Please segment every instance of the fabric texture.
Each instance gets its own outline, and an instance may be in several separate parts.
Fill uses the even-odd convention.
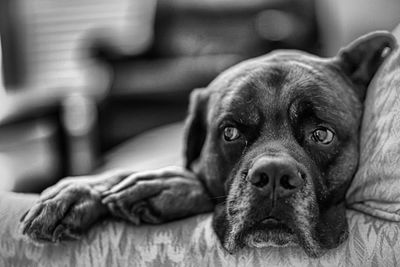
[[[0,197],[0,266],[45,266],[93,266],[97,267],[110,266],[267,266],[400,266],[400,224],[376,219],[355,211],[348,211],[348,217],[350,228],[350,238],[337,249],[330,250],[323,257],[316,259],[311,259],[299,248],[290,247],[281,248],[245,249],[232,256],[222,249],[211,227],[212,214],[205,214],[159,226],[134,226],[125,222],[107,220],[100,223],[89,231],[82,240],[57,244],[34,244],[21,235],[17,222],[24,212],[33,205],[38,196],[9,193],[2,193]]]
[[[358,170],[348,191],[347,196],[347,200],[350,207],[357,210],[383,219],[400,222],[400,50],[397,48],[386,60],[374,77],[368,89],[361,131],[360,148],[360,161]]]

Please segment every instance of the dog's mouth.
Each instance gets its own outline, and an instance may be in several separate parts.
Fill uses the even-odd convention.
[[[287,231],[292,233],[292,230],[281,220],[275,217],[269,216],[260,221],[257,225],[256,223],[257,226],[262,228],[263,229],[274,230],[274,229]]]
[[[271,216],[267,216],[269,217],[264,218],[256,223],[249,229],[246,231],[244,241],[245,244],[250,247],[265,247],[274,246],[279,247],[292,245],[297,244],[297,238],[292,229],[282,220]]]
[[[290,234],[294,234],[293,230],[289,227],[287,223],[286,223],[282,220],[275,217],[269,216],[265,218],[264,218],[254,225],[253,229],[255,230],[281,234],[283,233]]]

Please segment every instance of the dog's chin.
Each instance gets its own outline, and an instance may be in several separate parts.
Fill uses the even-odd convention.
[[[254,248],[277,247],[302,247],[307,255],[314,258],[321,256],[326,251],[313,241],[316,240],[308,240],[309,238],[306,232],[299,231],[299,229],[293,229],[281,222],[267,220],[267,223],[264,221],[236,233],[232,232],[230,238],[225,239],[223,246],[228,252],[232,254],[244,247]]]
[[[260,248],[267,247],[283,247],[294,246],[298,244],[297,239],[293,234],[287,233],[277,233],[274,231],[264,231],[258,230],[245,236],[244,241],[244,245],[248,247]]]
[[[266,219],[238,232],[231,232],[231,237],[224,241],[230,240],[228,242],[224,242],[224,246],[226,250],[230,253],[234,253],[241,248],[246,247],[254,248],[273,247],[279,247],[298,246],[299,242],[297,236],[292,229],[285,224],[274,219]]]

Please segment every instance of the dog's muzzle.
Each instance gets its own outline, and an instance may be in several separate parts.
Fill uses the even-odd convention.
[[[224,244],[227,251],[234,251],[244,246],[258,247],[273,246],[287,246],[306,242],[314,248],[313,235],[314,227],[311,222],[314,221],[313,217],[318,215],[313,184],[309,173],[303,165],[286,153],[272,154],[266,154],[260,155],[251,162],[248,171],[243,174],[242,178],[238,177],[234,180],[231,186],[226,209],[228,229]]]

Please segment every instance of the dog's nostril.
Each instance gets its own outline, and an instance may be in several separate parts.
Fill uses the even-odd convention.
[[[292,190],[300,186],[300,182],[301,182],[299,178],[297,177],[287,175],[283,175],[280,180],[280,186],[285,189]]]
[[[254,176],[250,177],[250,181],[254,186],[259,187],[263,187],[269,183],[269,178],[267,174],[265,173],[260,173],[257,175],[252,175]]]
[[[264,186],[268,184],[269,180],[269,178],[267,174],[265,173],[261,173],[260,176],[259,186],[263,187]]]

